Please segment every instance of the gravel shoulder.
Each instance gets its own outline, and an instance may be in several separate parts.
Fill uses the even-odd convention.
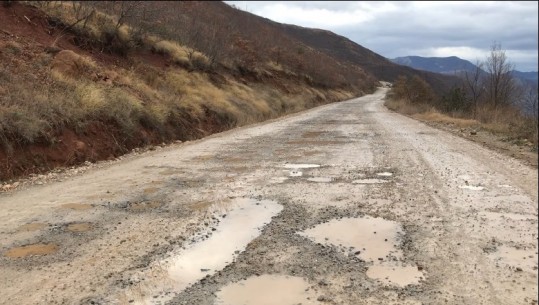
[[[0,304],[233,304],[240,301],[246,304],[258,304],[240,286],[264,288],[282,297],[273,304],[471,304],[538,304],[537,237],[537,169],[525,162],[488,149],[476,143],[387,110],[382,104],[386,89],[379,89],[375,94],[314,109],[280,119],[213,135],[204,139],[132,154],[114,162],[105,162],[25,181],[0,196]]]

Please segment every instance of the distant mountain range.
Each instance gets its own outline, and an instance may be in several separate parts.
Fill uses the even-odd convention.
[[[447,57],[431,57],[409,56],[399,57],[390,60],[396,63],[402,65],[411,67],[415,69],[444,74],[458,75],[466,71],[473,71],[477,68],[473,63],[455,56]],[[524,82],[531,82],[537,84],[538,80],[538,71],[530,72],[523,72],[514,70],[513,75],[518,79]]]

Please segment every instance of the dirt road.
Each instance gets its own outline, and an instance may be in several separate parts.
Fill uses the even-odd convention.
[[[214,135],[199,141],[174,145],[132,157],[69,179],[0,195],[0,304],[257,304],[537,304],[538,269],[537,171],[473,143],[386,110],[382,104],[386,89],[379,89],[375,94],[344,102],[325,106],[278,120]]]

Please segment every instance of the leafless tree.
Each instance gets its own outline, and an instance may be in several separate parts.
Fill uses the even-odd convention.
[[[475,119],[477,110],[478,103],[480,99],[483,95],[485,90],[484,78],[483,63],[478,60],[477,59],[474,70],[470,71],[465,71],[464,78],[464,84],[467,90],[471,95],[471,101],[473,110],[473,116]]]
[[[486,70],[489,74],[486,82],[487,88],[488,100],[496,109],[502,106],[506,106],[511,104],[511,100],[516,92],[516,86],[512,74],[512,70],[514,69],[514,65],[509,62],[504,50],[501,48],[501,44],[495,43],[491,46],[490,54],[487,58],[485,65]]]
[[[62,28],[53,42],[51,46],[55,47],[58,41],[70,30],[74,28],[74,27],[82,22],[83,24],[83,28],[85,28],[89,19],[97,12],[94,6],[90,1],[86,2],[82,1],[71,1],[70,8],[72,12],[72,16],[74,17],[74,21],[71,23],[62,27]]]

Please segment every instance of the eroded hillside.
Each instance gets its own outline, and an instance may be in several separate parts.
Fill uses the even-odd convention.
[[[254,67],[222,59],[218,61],[200,51],[147,32],[137,44],[133,42],[134,29],[125,24],[118,28],[113,39],[104,40],[108,19],[111,24],[116,19],[92,6],[95,11],[82,29],[79,24],[70,28],[75,10],[71,3],[41,3],[36,6],[20,3],[0,8],[1,27],[0,38],[0,93],[0,179],[47,170],[56,167],[115,157],[135,147],[177,140],[190,140],[238,126],[263,120],[363,94],[372,90],[376,84],[376,80],[358,69],[354,83],[322,84],[303,70],[270,60],[261,61]],[[242,55],[233,60],[242,60]]]

